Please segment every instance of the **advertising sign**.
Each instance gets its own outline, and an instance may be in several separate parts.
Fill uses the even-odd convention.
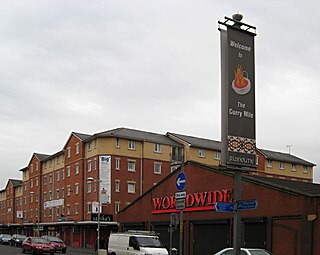
[[[255,167],[256,158],[255,151],[256,147],[255,132],[255,81],[254,58],[254,38],[255,34],[231,26],[227,26],[227,30],[221,30],[222,78],[222,156],[222,160],[225,165],[229,165]]]
[[[100,202],[103,203],[111,203],[111,156],[100,156],[99,159],[99,169],[100,177],[99,175],[100,183],[99,188]]]

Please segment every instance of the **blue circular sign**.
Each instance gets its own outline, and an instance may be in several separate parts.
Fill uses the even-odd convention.
[[[176,180],[176,186],[177,190],[181,191],[184,190],[184,189],[186,185],[186,175],[182,172],[181,172],[177,175]]]

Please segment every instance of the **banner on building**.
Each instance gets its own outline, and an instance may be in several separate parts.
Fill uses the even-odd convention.
[[[221,153],[223,165],[228,165],[252,167],[256,167],[256,161],[255,114],[255,80],[254,57],[254,38],[255,34],[241,29],[237,27],[227,25],[227,30],[220,30],[221,38],[221,66],[222,76],[221,80],[222,96],[222,144]]]
[[[99,171],[100,177],[99,175],[100,183],[99,188],[100,202],[103,203],[111,203],[111,156],[100,156],[99,159]]]

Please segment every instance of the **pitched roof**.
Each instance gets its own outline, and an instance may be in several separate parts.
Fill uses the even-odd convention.
[[[45,160],[46,158],[50,156],[51,155],[36,153],[33,154],[41,161]]]
[[[168,132],[167,134],[169,137],[173,137],[172,136],[177,138],[184,142],[188,143],[189,145],[193,147],[197,147],[206,149],[210,149],[220,151],[221,149],[221,142],[203,138],[201,138],[190,136],[180,134],[172,133]]]
[[[320,184],[312,183],[301,182],[290,180],[281,179],[266,177],[258,177],[254,176],[256,177],[245,177],[245,179],[248,179],[255,180],[263,184],[264,184],[278,188],[279,188],[286,191],[292,192],[303,195],[311,197],[320,197]]]
[[[9,182],[10,180],[14,188],[15,187],[22,185],[22,180],[13,179],[9,179]]]
[[[122,128],[118,128],[102,132],[95,134],[86,140],[87,141],[93,140],[93,139],[101,137],[115,137],[120,138],[129,139],[137,141],[145,141],[163,144],[175,146],[182,147],[182,145],[174,141],[166,136],[162,134],[155,133],[144,131],[132,129],[121,127]]]
[[[297,157],[291,154],[273,151],[262,149],[258,149],[267,159],[280,161],[281,162],[287,162],[295,164],[311,166],[315,166],[316,165],[312,163]]]
[[[89,138],[90,137],[92,136],[90,135],[76,132],[71,132],[79,138],[79,139],[83,141]]]

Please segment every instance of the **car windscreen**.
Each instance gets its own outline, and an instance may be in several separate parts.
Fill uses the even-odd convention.
[[[24,235],[16,235],[15,238],[20,239],[25,239],[28,237]]]
[[[32,243],[43,244],[49,244],[49,241],[45,240],[47,239],[39,238],[33,238],[32,241]]]
[[[139,247],[163,247],[163,246],[159,238],[155,236],[153,237],[146,237],[140,236],[142,237],[134,237],[136,240]]]
[[[2,238],[11,238],[11,236],[6,234],[4,234],[3,233]]]
[[[62,243],[63,242],[60,238],[56,237],[51,237],[51,236],[47,238],[48,241],[53,242]]]

